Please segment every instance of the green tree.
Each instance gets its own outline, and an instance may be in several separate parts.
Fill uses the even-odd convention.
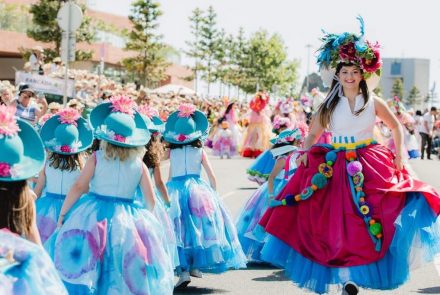
[[[200,60],[203,70],[202,78],[207,82],[207,91],[209,96],[210,90],[210,84],[218,79],[215,74],[216,68],[218,64],[219,57],[222,53],[218,51],[221,50],[221,44],[222,33],[218,30],[217,25],[217,15],[212,6],[210,6],[201,24],[200,40],[201,60]]]
[[[410,91],[406,100],[406,104],[413,107],[414,106],[418,105],[422,100],[422,96],[421,98],[420,92],[416,86],[413,86]]]
[[[185,53],[187,56],[194,59],[194,66],[191,68],[194,74],[194,77],[189,77],[195,79],[195,91],[198,92],[198,84],[199,72],[203,71],[203,67],[200,61],[202,60],[203,54],[200,42],[201,36],[202,24],[205,22],[203,12],[200,8],[196,8],[192,13],[191,17],[189,19],[191,24],[190,26],[193,39],[192,41],[186,41],[186,45],[190,48]]]
[[[373,93],[379,97],[382,97],[383,95],[383,91],[381,87],[379,86],[377,86],[373,91]]]
[[[55,49],[46,49],[45,52],[49,57],[60,56],[60,50],[62,35],[62,31],[59,27],[57,21],[57,13],[62,6],[63,2],[58,0],[41,0],[38,2],[31,5],[30,12],[32,14],[33,24],[34,24],[31,28],[27,30],[27,35],[34,40],[49,43],[53,43]],[[90,44],[93,40],[95,33],[91,26],[91,18],[85,15],[83,19],[80,27],[76,32],[76,42],[85,42]],[[92,57],[92,51],[86,51],[76,50],[76,56],[77,60],[86,60]],[[86,5],[79,4],[84,14],[86,9]]]
[[[255,91],[257,87],[262,90],[270,90],[275,85],[284,92],[291,89],[297,78],[296,70],[297,68],[297,62],[287,60],[287,52],[283,41],[279,35],[275,34],[270,36],[266,31],[262,30],[257,32],[250,38],[246,54],[242,57],[245,59],[244,64],[246,67],[245,72],[246,78],[241,87],[245,92],[250,93]]]
[[[397,80],[396,78],[392,86],[391,93],[392,96],[396,96],[400,98],[401,100],[403,97],[404,90],[403,86],[403,82],[402,79],[398,78]]]
[[[133,25],[133,28],[129,35],[129,40],[126,45],[126,50],[131,50],[136,52],[137,56],[122,60],[124,65],[128,71],[136,74],[145,86],[153,86],[165,78],[165,71],[169,64],[163,51],[167,47],[161,42],[162,36],[156,32],[159,25],[157,19],[162,13],[159,3],[151,0],[137,0],[132,3],[131,13],[129,18]]]

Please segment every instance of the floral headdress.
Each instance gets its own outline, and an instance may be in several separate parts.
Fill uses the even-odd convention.
[[[250,103],[250,107],[253,111],[258,112],[259,112],[265,108],[268,103],[269,99],[269,97],[266,93],[260,92],[259,91],[251,101]]]
[[[287,128],[289,128],[291,123],[291,120],[289,118],[276,116],[274,119],[273,124],[273,130],[277,130],[284,126]]]
[[[178,112],[177,116],[181,118],[188,118],[192,115],[193,115],[196,110],[196,108],[194,105],[186,103],[183,104],[178,107]]]
[[[346,32],[339,34],[333,34],[323,31],[325,36],[321,39],[324,43],[318,51],[320,51],[317,62],[320,68],[335,68],[340,62],[353,63],[361,69],[363,70],[364,79],[368,79],[374,74],[381,76],[381,70],[382,62],[379,50],[381,46],[377,43],[372,43],[364,39],[364,20],[360,15],[357,18],[360,23],[360,35]]]
[[[154,117],[159,117],[159,113],[157,109],[154,108],[147,105],[143,105],[139,107],[138,108],[138,112],[143,115],[144,115],[150,119],[151,119]]]
[[[122,96],[114,97],[110,98],[112,112],[119,112],[127,114],[131,116],[132,117],[134,116],[135,108],[135,104],[133,100],[127,96],[121,95]]]
[[[57,113],[59,122],[63,124],[71,124],[75,126],[77,126],[77,122],[76,122],[81,116],[77,109],[70,108],[66,108],[61,110]]]

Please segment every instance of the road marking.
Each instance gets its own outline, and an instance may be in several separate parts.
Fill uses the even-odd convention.
[[[221,194],[221,199],[223,199],[223,200],[227,198],[236,193],[237,193],[237,190],[233,190],[235,191],[231,191],[222,195]]]

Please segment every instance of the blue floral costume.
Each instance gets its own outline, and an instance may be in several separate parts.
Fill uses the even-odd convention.
[[[134,203],[135,191],[140,182],[142,174],[142,160],[138,158],[124,161],[105,159],[103,150],[95,153],[96,165],[94,175],[90,183],[89,192],[76,202],[66,216],[65,222],[59,230],[55,232],[45,245],[54,261],[55,265],[67,287],[70,294],[171,294],[173,289],[173,270],[170,258],[164,249],[162,228],[153,214]]]
[[[220,199],[218,195],[200,176],[202,164],[202,149],[189,146],[178,148],[172,149],[170,153],[171,171],[172,180],[167,183],[168,190],[172,203],[170,213],[174,222],[181,269],[185,271],[196,269],[206,272],[220,273],[230,268],[246,268],[246,259],[239,242],[234,224]]]

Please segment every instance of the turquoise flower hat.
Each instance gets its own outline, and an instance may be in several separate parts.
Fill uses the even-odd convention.
[[[83,151],[90,147],[93,141],[93,132],[89,124],[80,114],[76,109],[71,108],[67,108],[60,111],[45,122],[41,128],[40,135],[46,148],[51,151],[57,153],[67,155],[75,154]]]
[[[3,106],[0,106],[0,181],[18,181],[27,179],[36,175],[43,168],[45,160],[45,152],[43,144],[36,130],[28,123],[15,117],[16,108],[12,106]]]
[[[293,129],[288,129],[284,130],[275,138],[270,140],[272,144],[276,145],[279,144],[283,145],[278,147],[270,149],[272,154],[275,158],[299,149],[295,146],[291,144],[288,144],[296,140],[301,140],[302,136],[301,131],[297,128]]]
[[[90,122],[97,138],[111,143],[118,146],[125,147],[137,147],[144,146],[149,142],[151,135],[145,122],[141,116],[135,109],[134,101],[125,96],[110,98],[110,102],[104,103],[99,105],[93,109],[90,115]]]
[[[164,140],[170,143],[177,144],[184,144],[192,142],[198,139],[203,139],[207,133],[208,127],[208,121],[205,115],[201,112],[197,110],[194,105],[190,104],[182,104],[178,109],[169,116],[165,126]]]
[[[139,107],[138,107],[137,111],[138,111],[144,120],[148,128],[148,130],[152,133],[163,133],[165,129],[165,125],[163,121],[159,118],[159,112],[154,108],[147,105],[143,105]]]

